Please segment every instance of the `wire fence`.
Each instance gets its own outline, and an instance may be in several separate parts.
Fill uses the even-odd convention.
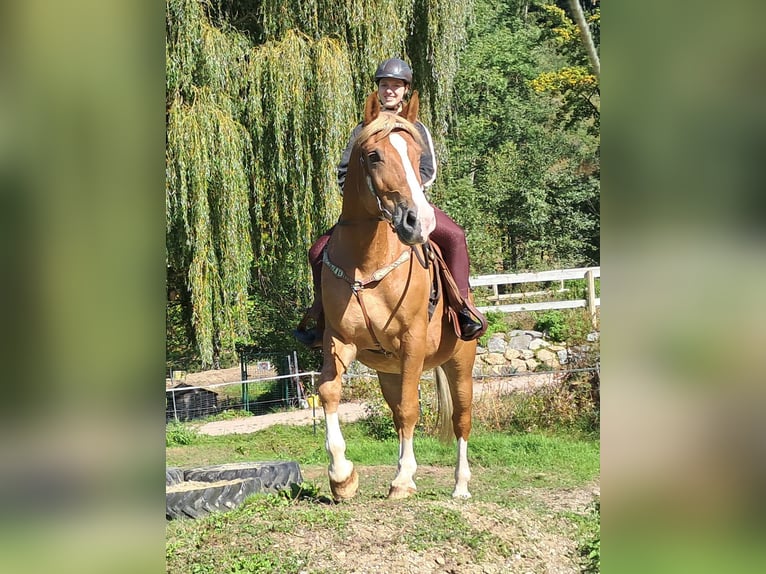
[[[224,417],[230,412],[233,419],[244,414],[260,415],[297,409],[316,409],[321,406],[316,391],[320,373],[311,371],[279,375],[267,374],[261,377],[240,381],[192,386],[182,384],[166,390],[166,422],[184,422],[211,417]],[[487,391],[505,394],[528,389],[533,386],[541,386],[553,384],[573,375],[588,373],[600,374],[598,365],[593,367],[535,372],[518,372],[500,376],[480,375],[474,377],[474,382]],[[363,369],[353,370],[344,375],[343,400],[354,400],[356,386],[375,385],[377,378],[374,372]],[[425,371],[421,380],[430,384],[433,379],[432,371]],[[265,365],[261,365],[258,372],[269,373]]]

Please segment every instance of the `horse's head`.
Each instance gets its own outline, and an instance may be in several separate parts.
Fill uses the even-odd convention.
[[[435,227],[435,217],[433,208],[426,199],[419,172],[422,144],[420,135],[414,125],[417,117],[419,101],[416,91],[401,115],[381,110],[377,94],[373,92],[366,101],[364,125],[355,145],[363,173],[364,184],[370,193],[363,195],[362,201],[367,211],[375,215],[381,215],[390,222],[402,243],[409,245],[424,243]]]

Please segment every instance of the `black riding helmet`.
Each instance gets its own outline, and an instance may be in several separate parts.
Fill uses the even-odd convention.
[[[378,66],[375,75],[375,81],[377,85],[382,78],[390,78],[402,80],[408,85],[412,83],[412,70],[406,62],[397,58],[392,58],[384,61]]]

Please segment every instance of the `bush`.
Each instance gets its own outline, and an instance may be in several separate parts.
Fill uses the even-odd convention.
[[[360,421],[366,434],[370,437],[381,441],[398,439],[398,435],[395,429],[391,413],[383,404],[379,401],[370,403],[365,407],[366,417]]]
[[[184,446],[196,443],[200,437],[196,430],[182,423],[171,422],[166,425],[166,447],[179,446]]]
[[[593,330],[590,317],[587,311],[580,309],[577,309],[566,312],[559,310],[553,310],[542,313],[538,316],[534,325],[534,329],[543,333],[550,339],[557,342],[565,342],[580,343],[586,341],[586,335]]]
[[[598,394],[598,378],[594,373],[591,377],[586,373],[578,373],[579,378],[569,377],[549,385],[531,388],[508,395],[502,395],[498,393],[485,393],[475,400],[473,413],[475,422],[488,430],[502,432],[529,432],[536,431],[565,432],[593,436],[599,434],[600,406]]]

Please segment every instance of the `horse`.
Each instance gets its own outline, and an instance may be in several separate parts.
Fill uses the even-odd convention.
[[[413,446],[414,429],[419,416],[418,387],[423,370],[435,370],[441,439],[451,441],[451,430],[458,441],[453,498],[471,498],[468,486],[471,476],[467,456],[473,389],[472,372],[477,342],[460,340],[446,313],[444,297],[440,297],[429,314],[435,265],[423,247],[436,224],[433,208],[426,198],[419,173],[422,140],[415,126],[419,104],[417,91],[398,115],[382,109],[375,91],[366,99],[362,131],[353,145],[344,189],[341,215],[324,253],[321,280],[325,325],[322,343],[323,361],[317,390],[324,410],[330,489],[336,502],[354,497],[358,490],[358,474],[345,455],[346,446],[339,423],[337,408],[341,397],[342,377],[355,358],[377,372],[383,396],[391,410],[399,441],[398,468],[387,495],[392,499],[406,498],[417,492],[414,477],[417,467]]]

